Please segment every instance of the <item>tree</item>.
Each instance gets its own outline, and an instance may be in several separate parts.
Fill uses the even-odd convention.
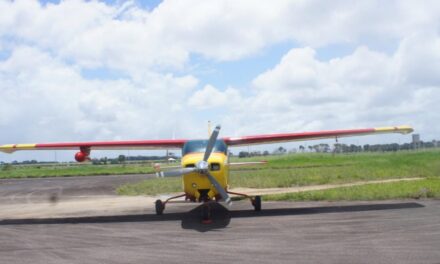
[[[286,149],[281,146],[279,147],[276,149],[275,149],[273,153],[276,155],[284,154],[288,151]]]
[[[366,151],[370,151],[370,145],[369,144],[365,144],[363,147],[363,150]]]
[[[239,154],[239,158],[249,157],[249,153],[245,151],[240,151]]]
[[[100,160],[101,164],[102,162],[105,166],[107,164],[108,158],[106,157],[102,158]]]
[[[119,155],[118,160],[119,163],[124,163],[126,159],[125,155]]]

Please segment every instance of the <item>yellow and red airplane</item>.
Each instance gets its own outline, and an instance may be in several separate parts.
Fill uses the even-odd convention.
[[[80,150],[75,155],[75,161],[82,162],[89,160],[91,150],[132,149],[182,149],[181,169],[167,171],[158,171],[156,176],[163,177],[182,176],[184,194],[172,197],[165,201],[156,200],[156,213],[160,215],[169,201],[176,198],[183,197],[188,201],[203,203],[202,216],[204,221],[210,221],[209,201],[223,201],[230,205],[231,201],[229,194],[241,195],[250,199],[255,211],[261,210],[261,196],[252,197],[228,191],[229,167],[233,163],[229,163],[228,154],[228,147],[256,144],[297,141],[354,136],[390,133],[408,134],[414,130],[409,126],[403,126],[359,129],[337,130],[295,133],[271,134],[236,137],[226,137],[218,139],[220,126],[217,126],[208,140],[192,140],[182,139],[160,140],[118,141],[94,142],[59,143],[33,144],[12,144],[0,146],[0,151],[7,153],[24,150]]]

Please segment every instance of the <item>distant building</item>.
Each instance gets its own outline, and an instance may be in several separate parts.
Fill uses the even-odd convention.
[[[412,137],[412,143],[415,144],[419,144],[420,142],[420,134],[413,134]]]

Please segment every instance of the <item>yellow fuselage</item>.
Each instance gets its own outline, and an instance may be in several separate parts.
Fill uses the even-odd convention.
[[[196,201],[200,201],[200,199],[210,199],[219,198],[219,194],[209,180],[207,176],[199,173],[191,173],[183,176],[183,185],[184,191],[189,199]],[[228,156],[221,152],[213,152],[208,159],[210,174],[218,181],[222,188],[227,189],[228,185],[229,171]],[[182,156],[182,167],[193,167],[199,161],[203,159],[204,153],[190,153]]]

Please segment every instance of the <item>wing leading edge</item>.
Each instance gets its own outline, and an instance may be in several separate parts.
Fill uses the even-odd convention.
[[[171,140],[148,140],[126,141],[113,141],[91,142],[80,142],[58,143],[29,144],[14,144],[4,145],[0,146],[0,152],[11,153],[21,150],[77,150],[83,148],[93,150],[107,150],[130,149],[177,149],[182,148],[187,139],[173,139]]]
[[[276,134],[257,135],[238,137],[228,137],[223,139],[228,146],[238,146],[254,144],[261,144],[282,142],[314,140],[318,139],[335,138],[354,136],[369,135],[375,134],[396,133],[407,134],[413,132],[413,128],[409,126],[397,126],[395,127],[367,128],[361,129],[334,130],[311,132],[290,133]]]

